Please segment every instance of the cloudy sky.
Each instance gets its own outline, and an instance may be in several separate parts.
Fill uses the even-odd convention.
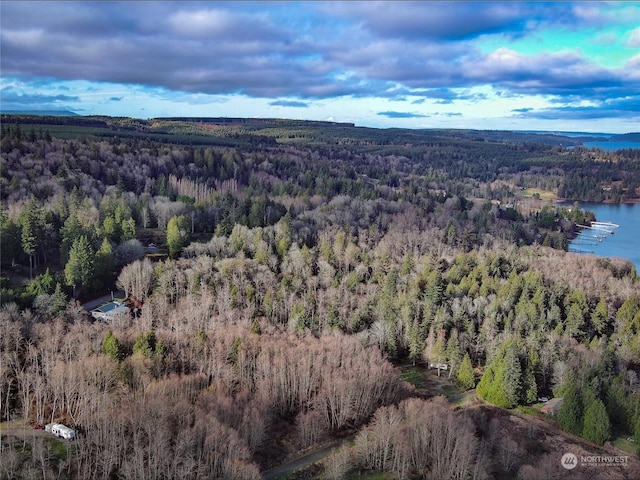
[[[2,110],[70,110],[83,115],[98,114],[138,117],[185,116],[270,117],[341,121],[376,127],[508,129],[603,132],[619,133],[640,130],[640,3],[636,2],[307,2],[57,2],[4,1],[0,2],[0,99]]]

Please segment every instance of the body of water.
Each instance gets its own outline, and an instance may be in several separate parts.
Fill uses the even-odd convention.
[[[640,143],[636,142],[585,142],[583,146],[590,148],[594,147],[599,148],[603,150],[610,151],[615,151],[621,149],[640,149]]]
[[[598,222],[610,222],[619,226],[616,228],[604,226],[602,230],[582,229],[581,233],[570,243],[569,251],[581,253],[588,253],[603,257],[619,257],[631,260],[640,274],[640,204],[627,204],[615,205],[595,203],[580,203],[581,208],[594,213]],[[561,206],[573,206],[570,202]],[[607,233],[614,230],[613,234]]]

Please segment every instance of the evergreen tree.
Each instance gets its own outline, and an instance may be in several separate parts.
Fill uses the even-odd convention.
[[[156,195],[161,196],[165,196],[170,197],[172,192],[171,193],[171,188],[169,184],[165,175],[161,174],[158,178],[156,184]]]
[[[537,384],[535,376],[533,369],[530,365],[527,365],[527,368],[525,368],[522,380],[523,395],[525,403],[530,404],[536,402],[538,397],[538,393]]]
[[[604,403],[599,399],[595,399],[589,406],[586,411],[584,416],[582,436],[587,439],[601,445],[610,437],[611,431],[610,421]]]
[[[51,310],[52,315],[55,315],[61,312],[66,308],[67,302],[67,298],[65,294],[62,290],[62,287],[60,283],[56,283],[56,286],[51,298],[52,303]]]
[[[116,222],[115,218],[111,215],[108,215],[104,218],[103,225],[104,234],[115,242],[118,243],[120,239],[120,231],[119,226]]]
[[[12,265],[21,253],[21,230],[19,225],[11,219],[8,216],[2,206],[0,206],[0,260],[4,262],[10,261]]]
[[[439,336],[434,343],[433,347],[429,353],[429,363],[444,363],[446,359],[446,344],[442,337]]]
[[[30,279],[33,279],[33,269],[36,251],[39,245],[40,224],[40,212],[41,208],[34,196],[27,204],[21,220],[22,231],[21,238],[23,251],[29,256],[30,266]]]
[[[434,305],[440,305],[443,299],[445,289],[444,284],[444,280],[440,271],[436,270],[431,272],[427,278],[427,281],[425,289],[425,297]]]
[[[99,279],[101,284],[106,287],[113,282],[114,270],[114,256],[112,246],[106,237],[105,237],[98,251],[96,252],[94,264],[94,269],[96,278]]]
[[[503,389],[500,388],[499,381],[500,376],[496,373],[493,365],[486,366],[486,368],[479,383],[476,388],[478,395],[485,400],[495,405],[504,408],[509,408],[509,403]]]
[[[410,273],[414,266],[413,256],[409,253],[405,255],[405,257],[404,261],[403,261],[400,273],[403,275],[407,275]]]
[[[446,357],[450,368],[449,373],[450,378],[454,371],[457,372],[459,368],[462,358],[461,349],[460,351],[459,335],[457,329],[452,329],[450,337],[447,341],[446,350]]]
[[[608,319],[608,310],[607,303],[604,297],[601,297],[598,303],[593,311],[591,315],[591,323],[594,330],[598,335],[602,335],[604,332],[607,325]]]
[[[616,318],[620,325],[620,335],[623,336],[627,335],[630,336],[634,335],[640,331],[640,300],[634,295],[628,297],[617,311]]]
[[[257,335],[261,335],[262,334],[262,330],[259,322],[258,319],[254,319],[250,327],[250,332]]]
[[[27,293],[33,296],[36,296],[42,294],[51,294],[55,289],[57,282],[47,267],[47,270],[42,274],[37,276],[27,287]]]
[[[471,389],[475,387],[475,376],[472,364],[468,353],[466,353],[463,358],[462,362],[460,366],[457,378],[458,383],[465,389]]]
[[[65,280],[69,286],[88,285],[92,279],[94,272],[94,253],[87,237],[83,235],[75,241],[72,246],[69,255],[69,259],[65,267]]]
[[[81,223],[76,212],[80,207],[70,208],[70,213],[60,230],[62,241],[60,247],[61,261],[64,265],[68,261],[70,248],[71,249],[72,244],[81,236],[86,234],[89,239],[92,232]]]
[[[425,323],[414,317],[409,322],[407,330],[408,348],[409,359],[412,361],[413,365],[415,365],[416,360],[419,359],[425,347],[425,339],[427,335],[425,331]]]
[[[581,341],[585,339],[585,332],[586,320],[588,317],[589,305],[585,294],[582,290],[578,289],[573,291],[565,297],[565,307],[566,311],[565,332],[568,335]]]
[[[606,399],[607,401],[606,406],[609,417],[612,422],[626,427],[627,428],[633,429],[633,416],[627,416],[627,400],[621,378],[618,378],[608,387]]]
[[[114,336],[112,331],[108,330],[105,336],[102,341],[101,346],[101,353],[109,356],[113,359],[117,361],[121,361],[124,357],[124,350],[118,339]]]
[[[566,327],[565,330],[565,334],[571,337],[575,338],[580,341],[584,339],[584,334],[583,330],[585,325],[584,314],[578,303],[572,303],[569,307],[567,314],[565,323]]]
[[[157,349],[157,341],[154,330],[149,330],[146,332],[142,333],[137,337],[136,341],[133,346],[133,353],[136,354],[138,353],[146,357],[151,358]]]
[[[581,392],[573,381],[570,382],[565,389],[562,406],[558,415],[558,421],[560,425],[564,430],[577,435],[581,435],[583,428],[583,412]]]
[[[167,242],[171,258],[178,258],[187,239],[188,233],[188,219],[183,215],[175,216],[170,219],[167,228]]]
[[[510,342],[507,347],[505,353],[502,363],[502,386],[510,408],[515,407],[520,401],[522,385],[522,370],[516,347],[514,342]]]
[[[518,355],[516,342],[512,340],[505,343],[501,348],[498,353],[487,367],[477,387],[477,391],[480,396],[487,401],[497,406],[504,408],[512,408],[522,401],[522,369]]]
[[[280,219],[276,225],[276,250],[279,257],[282,258],[286,255],[292,243],[291,234],[291,215],[288,211],[285,216]]]
[[[129,218],[121,221],[121,241],[125,241],[130,240],[136,238],[136,226],[134,218]]]

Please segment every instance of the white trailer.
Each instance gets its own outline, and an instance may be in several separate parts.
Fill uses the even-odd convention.
[[[51,425],[51,433],[57,437],[66,439],[71,440],[75,438],[76,434],[75,430],[68,427],[62,424],[55,423]]]

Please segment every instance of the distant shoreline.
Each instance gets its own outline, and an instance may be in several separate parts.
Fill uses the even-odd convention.
[[[640,204],[640,198],[628,199],[624,201],[619,202],[607,201],[585,201],[570,199],[557,198],[553,202],[554,204],[565,203],[571,203],[578,202],[579,204],[588,203],[594,204],[613,205],[636,204]]]

